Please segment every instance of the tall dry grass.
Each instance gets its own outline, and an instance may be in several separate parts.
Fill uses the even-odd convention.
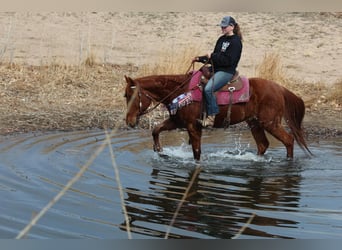
[[[336,104],[337,105],[341,105],[342,103],[342,77],[338,82],[337,81],[329,91],[328,95],[330,99],[334,101]]]
[[[126,105],[123,96],[124,83],[123,80],[123,75],[135,70],[129,65],[103,65],[94,63],[91,58],[82,65],[72,66],[65,65],[61,63],[42,66],[14,65],[8,65],[4,64],[0,65],[0,72],[2,81],[0,83],[0,133],[42,130],[67,130],[91,128],[114,128],[112,127],[123,125],[123,121],[118,119],[118,115],[124,111]]]
[[[125,112],[126,106],[123,96],[125,84],[123,75],[129,75],[135,77],[156,74],[177,74],[186,73],[190,66],[192,57],[203,53],[200,49],[189,46],[178,50],[164,50],[157,61],[139,68],[131,64],[123,65],[102,64],[97,61],[97,56],[92,53],[79,65],[67,65],[60,62],[54,62],[48,65],[39,66],[21,65],[10,63],[0,63],[1,80],[0,85],[0,134],[14,132],[38,130],[69,130],[91,128],[112,128],[116,126],[125,126],[124,121],[117,118],[120,113]],[[265,55],[265,56],[255,69],[255,75],[267,79],[273,80],[283,85],[302,97],[308,106],[329,105],[335,109],[340,109],[342,101],[342,80],[329,87],[324,83],[306,83],[302,80],[289,78],[280,56],[275,53]],[[162,107],[142,118],[141,125],[146,128],[150,128],[156,123],[168,116]],[[203,64],[194,65],[199,68]]]
[[[301,90],[304,83],[301,80],[297,79],[290,78],[287,73],[280,56],[278,53],[273,52],[271,53],[266,53],[259,64],[255,68],[255,76],[258,77],[273,81],[301,95]],[[318,86],[312,85],[312,87],[316,88]]]
[[[193,58],[204,53],[198,48],[190,46],[188,47],[181,48],[177,50],[166,49],[161,52],[159,56],[157,61],[147,65],[140,67],[137,73],[138,76],[154,75],[163,74],[185,74],[190,68]]]
[[[311,83],[305,82],[301,79],[296,79],[288,77],[288,73],[282,62],[280,55],[277,53],[270,53],[265,55],[263,59],[257,67],[255,68],[256,76],[274,81],[280,84],[294,92],[302,97],[307,107],[316,107],[320,106],[322,108],[331,108],[334,110],[340,110],[342,105],[342,79],[331,85],[323,82],[319,82]]]
[[[269,54],[265,54],[262,61],[255,67],[256,76],[259,77],[271,80],[277,82],[281,83],[285,83],[289,80],[285,77],[285,73],[284,68],[281,61],[280,55],[275,53],[271,53]]]

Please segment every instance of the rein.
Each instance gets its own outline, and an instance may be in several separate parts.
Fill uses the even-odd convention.
[[[190,74],[180,85],[167,95],[161,100],[156,103],[153,107],[147,109],[143,112],[140,112],[140,115],[144,115],[148,113],[149,113],[155,109],[168,98],[181,88],[190,80],[192,76]],[[139,89],[139,93],[138,91],[139,101],[139,108],[141,108],[142,104],[141,99],[140,86]],[[191,66],[194,70],[194,62],[192,62],[185,74],[188,74],[189,70],[190,72]],[[153,101],[156,102],[152,97],[145,93],[143,93],[144,95]],[[199,69],[201,69],[207,64],[205,64]]]

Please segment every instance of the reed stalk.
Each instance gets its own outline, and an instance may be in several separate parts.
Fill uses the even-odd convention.
[[[111,145],[110,138],[117,132],[117,128],[114,128],[109,136],[106,132],[106,139],[97,149],[94,154],[92,154],[87,162],[82,166],[78,172],[49,203],[38,213],[36,214],[26,226],[16,237],[16,239],[21,239],[26,236],[34,225],[47,213],[49,209],[57,203],[65,194],[83,175],[88,169],[94,161],[98,156],[106,147]],[[123,193],[121,183],[119,177],[118,170],[116,166],[114,154],[111,147],[111,152],[112,162],[115,170],[116,178],[118,182],[119,189],[121,200],[123,200]],[[129,223],[127,211],[123,202],[122,201],[123,206],[126,225]],[[131,100],[128,104],[128,110],[132,104],[132,102],[137,94],[137,90],[135,90],[133,94],[133,98]],[[131,234],[128,230],[128,237],[131,238]],[[129,230],[129,224],[126,229]]]
[[[200,167],[196,167],[196,168],[186,189],[174,213],[170,223],[167,228],[164,238],[164,239],[168,239],[171,229],[175,222],[180,210],[188,196],[190,190],[195,180],[201,171],[203,169]]]
[[[118,187],[118,191],[119,189],[121,203],[122,209],[124,213],[125,221],[128,237],[128,239],[132,239],[132,236],[130,227],[130,223],[128,213],[125,204],[124,195],[122,186],[120,178],[119,170],[115,160],[115,155],[112,147],[111,144],[110,138],[111,138],[107,131],[106,132],[106,141],[109,148],[112,162],[112,165],[114,169],[116,180]]]
[[[58,202],[73,185],[74,184],[78,181],[87,170],[100,153],[101,153],[106,146],[108,144],[104,143],[100,145],[100,147],[94,152],[96,153],[92,154],[86,164],[82,166],[78,173],[71,179],[55,197],[38,213],[34,216],[24,229],[16,236],[16,239],[21,239],[27,235],[27,234],[31,229],[46,213],[50,208]]]
[[[241,227],[237,234],[233,237],[232,238],[232,239],[236,239],[241,236],[241,235],[245,230],[251,223],[255,216],[255,214],[254,212],[248,220],[243,227]]]

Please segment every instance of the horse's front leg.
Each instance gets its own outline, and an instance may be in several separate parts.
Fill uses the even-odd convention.
[[[201,144],[202,128],[195,123],[194,124],[190,123],[187,127],[188,132],[189,136],[189,142],[191,143],[193,152],[194,159],[198,161],[200,160],[201,152]]]
[[[164,121],[160,124],[155,127],[152,132],[153,140],[154,144],[153,145],[153,150],[156,152],[162,152],[162,148],[160,144],[159,135],[162,131],[168,130],[172,130],[177,128],[175,123],[169,118],[170,119],[168,119]]]

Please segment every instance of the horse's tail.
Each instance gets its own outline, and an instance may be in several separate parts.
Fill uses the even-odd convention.
[[[296,141],[301,148],[305,151],[305,150],[312,155],[311,151],[309,150],[305,140],[304,138],[304,134],[302,126],[302,122],[305,114],[305,105],[303,100],[299,97],[290,91],[284,88],[283,94],[285,101],[285,111],[284,116],[287,123],[293,134]]]

